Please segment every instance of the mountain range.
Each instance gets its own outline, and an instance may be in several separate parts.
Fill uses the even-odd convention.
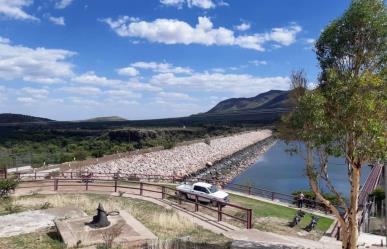
[[[219,121],[232,123],[247,122],[251,123],[257,121],[268,124],[275,122],[280,116],[283,113],[289,112],[292,107],[290,100],[290,91],[270,90],[270,91],[256,95],[255,97],[247,98],[232,98],[224,100],[220,102],[207,112],[192,115],[188,117],[172,118],[167,119],[147,120],[130,121],[118,116],[102,117],[98,117],[84,120],[74,121],[72,122],[81,123],[100,123],[107,122],[112,123],[129,122],[134,124],[138,123],[145,124],[158,123],[180,125],[187,121],[188,122],[219,122]],[[22,114],[2,113],[0,116],[0,124],[4,124],[11,123],[15,124],[30,123],[57,123],[57,121],[45,118],[31,116]]]

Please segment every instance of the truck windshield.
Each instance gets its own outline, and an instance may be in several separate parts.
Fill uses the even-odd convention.
[[[214,193],[218,191],[217,187],[215,186],[211,186],[210,189],[209,189],[211,193]]]

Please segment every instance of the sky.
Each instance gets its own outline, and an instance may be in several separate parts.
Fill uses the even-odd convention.
[[[57,120],[77,120],[100,116],[120,116],[131,120],[178,117],[207,111],[220,101],[231,97],[251,97],[272,89],[289,90],[289,76],[292,70],[305,69],[311,84],[316,83],[320,71],[312,45],[329,22],[342,15],[351,0],[326,0],[322,1],[296,0],[109,0],[0,0],[0,112],[17,113],[45,117]]]

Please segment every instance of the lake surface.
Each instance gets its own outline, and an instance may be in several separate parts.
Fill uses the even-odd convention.
[[[309,186],[306,175],[304,159],[299,155],[291,155],[284,150],[290,147],[282,141],[279,141],[274,145],[253,165],[233,180],[230,184],[243,184],[241,185],[251,184],[258,188],[262,188],[276,192],[288,194],[301,189],[308,190]],[[337,190],[347,197],[349,196],[349,186],[347,175],[347,168],[344,163],[344,159],[340,158],[330,158],[329,163],[328,174]],[[370,171],[370,167],[364,166],[362,170],[361,181],[364,182]]]

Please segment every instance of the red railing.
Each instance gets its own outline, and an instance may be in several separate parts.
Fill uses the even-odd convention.
[[[138,193],[128,193],[133,194],[144,195],[146,192],[160,194],[162,199],[176,200],[180,205],[184,202],[189,203],[194,205],[194,212],[199,211],[199,207],[210,210],[211,214],[216,213],[218,222],[223,221],[223,216],[226,216],[232,219],[243,223],[247,229],[252,229],[252,209],[247,208],[227,202],[218,201],[202,196],[195,194],[189,194],[194,196],[194,200],[185,199],[181,193],[173,188],[168,186],[158,184],[135,181],[128,181],[116,178],[117,179],[81,178],[66,179],[60,178],[53,178],[55,179],[35,180],[21,180],[21,185],[18,186],[18,189],[26,189],[37,188],[39,189],[48,188],[54,191],[91,191],[114,192],[121,192],[124,194],[129,192],[121,191],[122,190],[134,190]],[[227,209],[234,209],[245,214],[243,218],[224,211],[225,207]],[[205,201],[214,204],[215,201],[216,209],[204,204]],[[101,188],[106,189],[106,191],[102,191]],[[34,183],[38,183],[35,186]]]

